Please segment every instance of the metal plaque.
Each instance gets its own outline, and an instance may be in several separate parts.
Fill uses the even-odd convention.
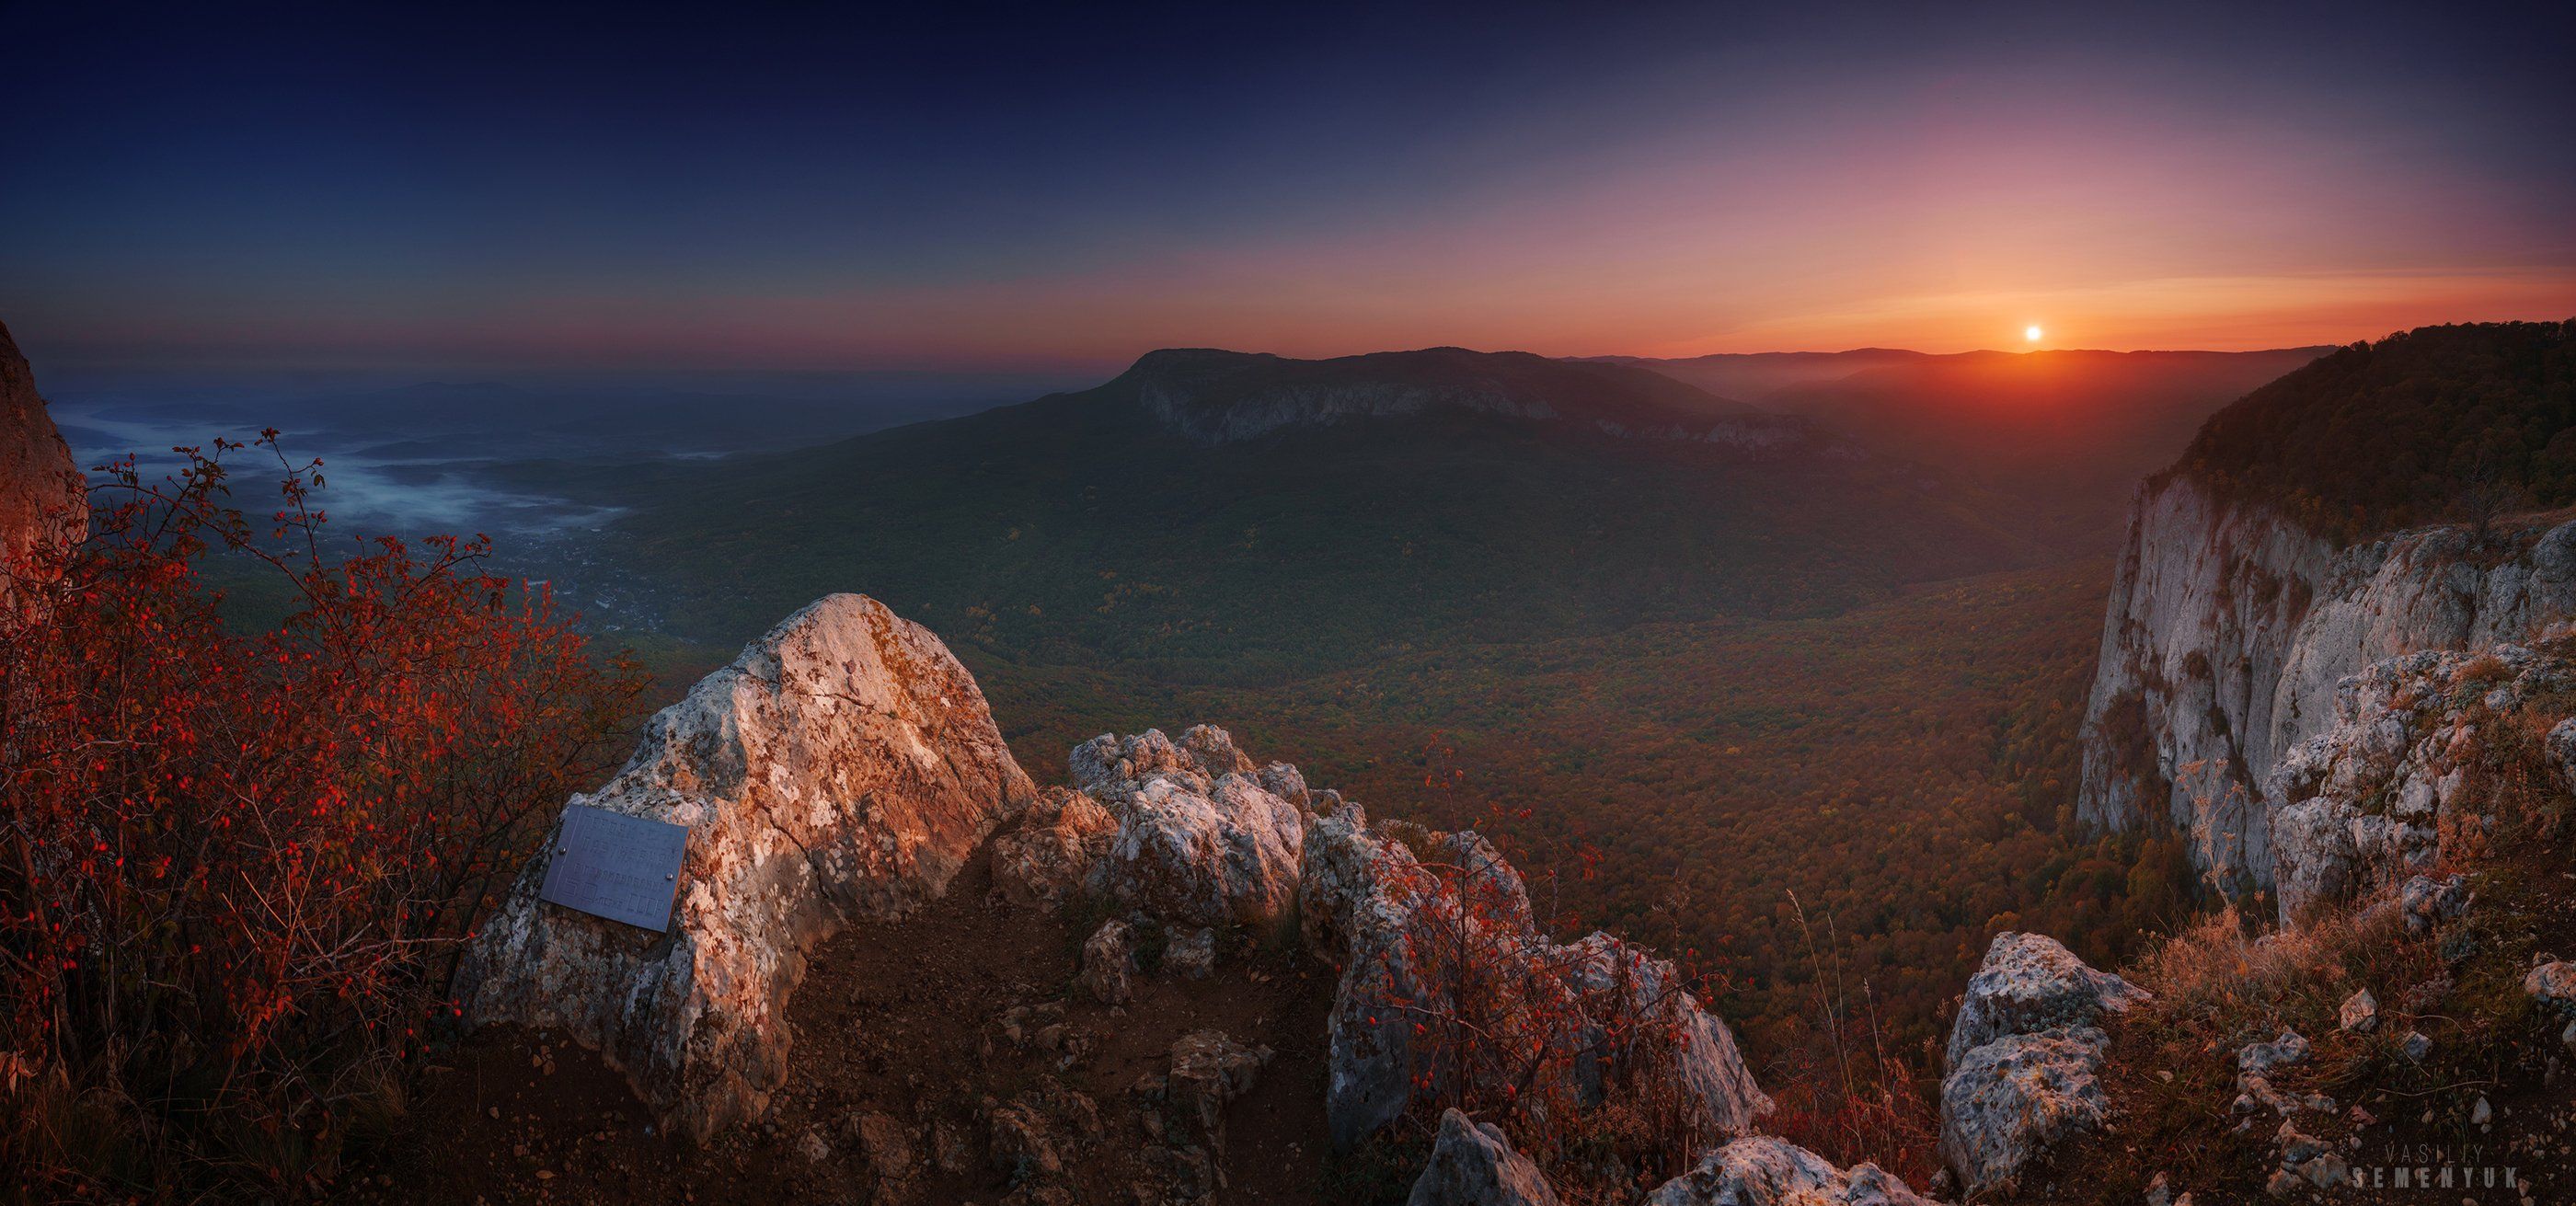
[[[607,919],[658,932],[667,932],[677,891],[677,878],[686,850],[689,828],[579,804],[566,807],[560,832],[545,854],[550,860],[540,892],[542,900]]]

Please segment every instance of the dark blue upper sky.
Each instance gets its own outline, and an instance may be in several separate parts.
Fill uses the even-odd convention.
[[[20,5],[6,12],[13,63],[0,77],[0,312],[34,353],[81,364],[637,366],[1110,365],[1156,345],[1207,342],[1313,354],[1448,342],[1560,352],[1667,352],[1904,343],[1937,349],[2009,342],[2030,324],[2085,346],[2250,346],[2374,335],[2413,322],[2576,313],[2576,90],[2564,6],[1746,6],[1593,3],[1547,6],[1052,9],[423,8],[409,15],[281,6]]]

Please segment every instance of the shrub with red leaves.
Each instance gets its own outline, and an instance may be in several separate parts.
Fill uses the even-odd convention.
[[[34,550],[9,568],[19,598],[0,615],[0,1051],[0,1161],[59,1189],[266,1185],[296,1196],[328,1185],[351,1120],[380,1102],[448,1005],[442,997],[458,945],[569,792],[596,780],[628,722],[641,680],[626,662],[597,662],[547,598],[480,569],[488,543],[450,538],[330,545],[310,501],[321,467],[278,459],[284,506],[259,525],[228,506],[230,466],[246,446],[220,440],[166,480],[144,481],[130,461],[107,467],[89,537],[73,547]],[[208,570],[241,565],[289,598],[282,623],[251,632],[230,623]],[[253,447],[275,456],[274,431]]]

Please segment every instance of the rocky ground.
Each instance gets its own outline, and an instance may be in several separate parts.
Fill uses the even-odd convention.
[[[2209,924],[2168,948],[2200,965],[2143,969],[2141,979],[2170,986],[2164,995],[2106,1024],[2109,1054],[2098,1080],[2109,1123],[2034,1158],[2014,1187],[1983,1200],[2016,1203],[2151,1203],[2189,1196],[2192,1206],[2234,1202],[2460,1202],[2477,1206],[2576,1201],[2576,1055],[2562,1034],[2571,1015],[2529,990],[2534,971],[2576,948],[2576,877],[2564,844],[2529,846],[2466,875],[2470,907],[2410,933],[2399,909],[2383,907],[2293,933],[2226,943]]]
[[[903,920],[853,926],[820,947],[790,1009],[794,1068],[763,1123],[722,1134],[706,1147],[657,1130],[622,1078],[561,1036],[509,1027],[485,1031],[433,1068],[378,1193],[407,1201],[716,1202],[725,1201],[940,1203],[1027,1201],[1131,1202],[1163,1196],[1176,1169],[1189,1174],[1194,1143],[1227,1178],[1218,1201],[1261,1204],[1332,1201],[1324,1192],[1324,1020],[1334,989],[1330,977],[1286,951],[1237,940],[1218,953],[1219,973],[1195,979],[1139,967],[1125,1005],[1105,1005],[1079,986],[1080,949],[1094,919],[1012,904],[993,891],[987,860],[978,856],[939,902]],[[1222,1105],[1217,1135],[1190,1135],[1195,1118],[1173,1119],[1175,1044],[1191,1059],[1240,1052],[1241,1097]],[[1014,1179],[1040,1188],[1014,1198]]]
[[[690,828],[668,933],[614,923],[542,900],[532,864],[468,947],[457,982],[458,1015],[475,1032],[434,1070],[364,1181],[367,1194],[438,1201],[779,1199],[1020,1205],[1409,1201],[1415,1206],[1628,1202],[1752,1204],[1795,1190],[1820,1202],[1919,1202],[1874,1166],[1839,1169],[1757,1130],[1774,1107],[1675,964],[1603,932],[1561,943],[1539,924],[1520,874],[1483,836],[1390,825],[1282,763],[1256,763],[1217,726],[1094,738],[1071,752],[1068,787],[1037,788],[1010,758],[974,684],[934,636],[858,596],[833,596],[801,611],[654,720],[626,768],[579,803]]]
[[[1092,739],[1072,751],[1068,787],[1037,788],[1009,759],[972,683],[933,637],[862,599],[810,607],[657,721],[633,763],[591,800],[694,826],[674,933],[661,939],[538,902],[524,881],[470,952],[459,998],[480,1030],[433,1073],[364,1191],[385,1198],[458,1202],[767,1199],[1036,1206],[1405,1201],[1411,1206],[1916,1206],[1929,1200],[2203,1206],[2232,1201],[2422,1201],[2429,1188],[2475,1206],[2565,1201],[2576,1184],[2576,884],[2576,635],[2540,647],[2396,658],[2346,682],[2335,726],[2297,751],[2287,807],[2320,817],[2277,850],[2296,908],[2253,899],[2192,924],[2120,975],[2088,967],[2046,934],[1998,933],[1958,1004],[1939,1091],[1941,1174],[1920,1190],[1864,1162],[1842,1169],[1764,1131],[1774,1106],[1673,964],[1605,933],[1561,942],[1537,921],[1519,873],[1482,836],[1390,825],[1282,763],[1258,764],[1216,726]]]

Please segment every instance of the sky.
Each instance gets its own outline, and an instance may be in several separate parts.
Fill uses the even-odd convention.
[[[2253,348],[2354,341],[2425,323],[2576,316],[2576,41],[2565,5],[1654,4],[1091,7],[670,7],[0,4],[14,50],[0,78],[0,315],[39,364],[146,369],[1054,370],[1117,366],[1156,346],[1220,346],[1310,356],[1446,344],[1570,355],[1915,347]]]

